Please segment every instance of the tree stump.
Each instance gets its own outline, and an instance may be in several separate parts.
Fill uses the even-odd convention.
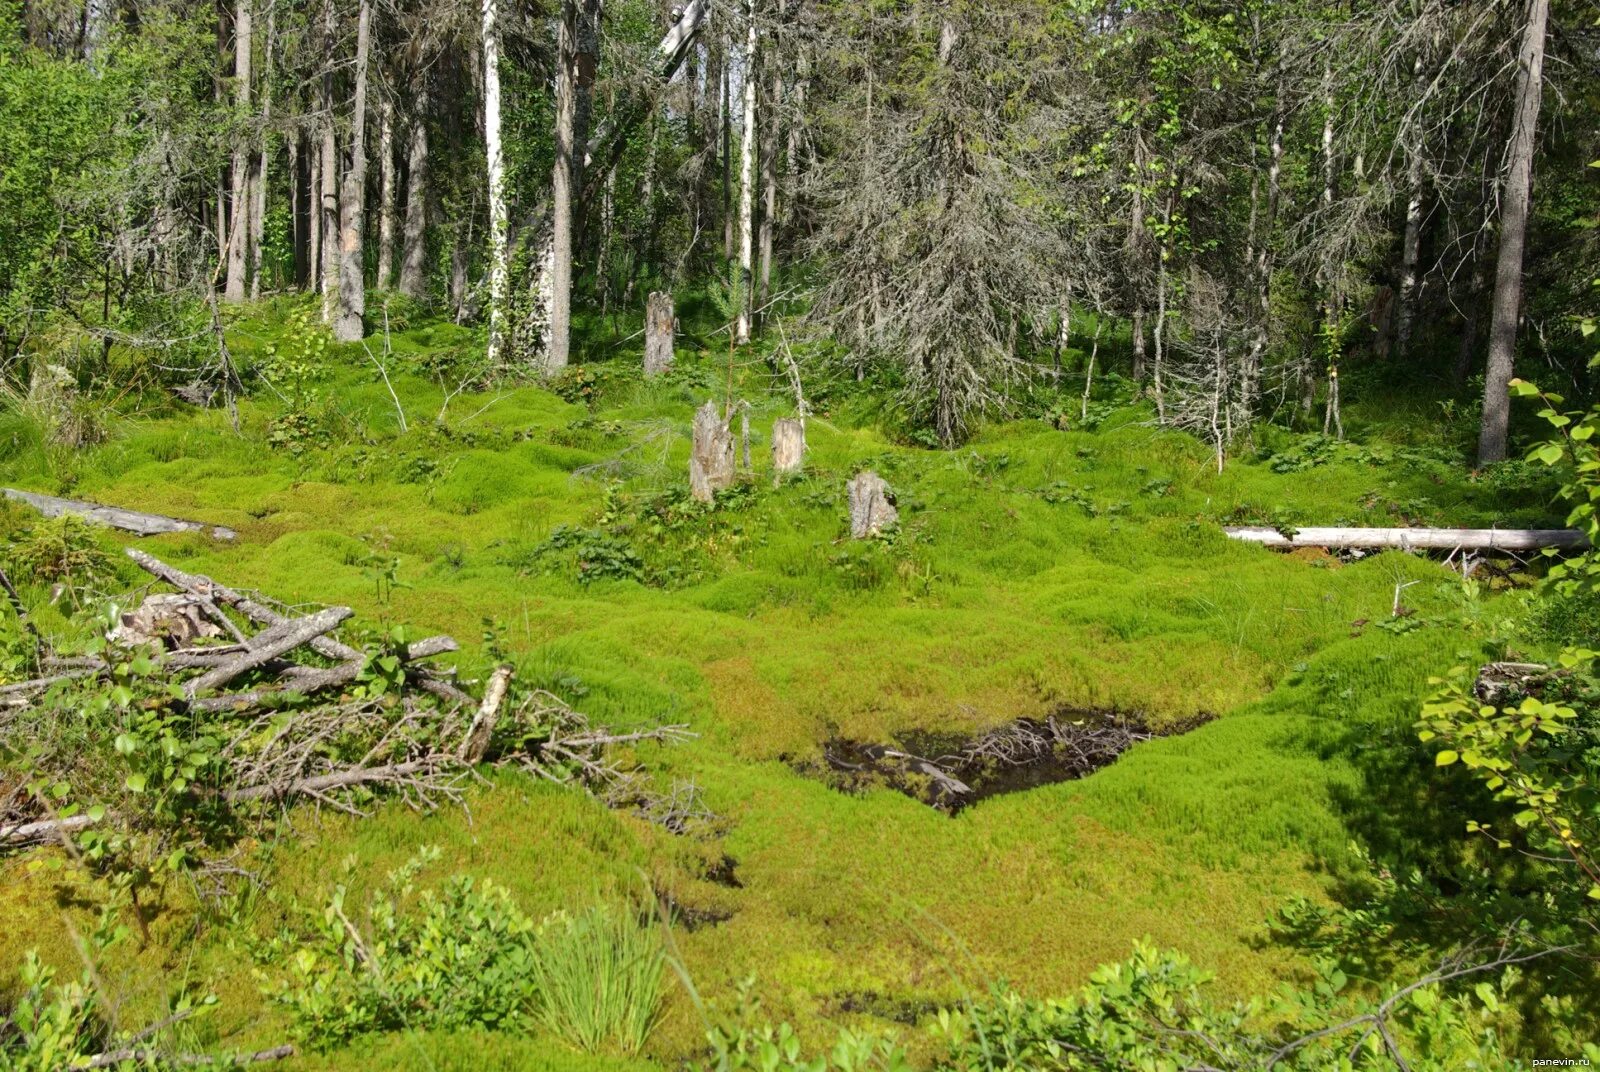
[[[670,369],[673,362],[675,319],[674,301],[669,293],[656,291],[650,294],[646,305],[645,324],[644,372],[646,378],[652,378]]]
[[[779,418],[774,423],[772,433],[772,459],[775,478],[780,479],[786,475],[801,472],[806,446],[804,425],[800,420],[792,418]]]
[[[874,537],[897,524],[898,516],[893,492],[882,478],[874,471],[863,471],[847,484],[852,536],[855,540]]]
[[[696,411],[693,424],[692,448],[689,466],[691,496],[699,501],[710,502],[717,490],[727,488],[734,482],[736,470],[734,437],[728,421],[723,418],[714,402],[709,401]]]

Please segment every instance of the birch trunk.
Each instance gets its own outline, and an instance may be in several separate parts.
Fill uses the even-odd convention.
[[[719,104],[719,117],[721,152],[721,170],[724,236],[724,259],[731,263],[734,257],[734,220],[732,212],[731,189],[731,83],[730,79],[731,57],[731,47],[725,47],[721,70],[721,82]]]
[[[1532,196],[1533,162],[1542,92],[1542,73],[1550,0],[1529,0],[1527,21],[1521,46],[1516,102],[1517,112],[1508,150],[1509,161],[1503,197],[1483,409],[1478,455],[1480,465],[1500,461],[1506,458],[1509,417],[1509,383],[1513,373],[1517,327],[1520,311],[1524,251]]]
[[[426,268],[429,144],[426,121],[427,99],[424,94],[417,100],[412,122],[407,165],[407,190],[401,266],[398,288],[403,295],[420,300],[427,296]]]
[[[1407,173],[1408,197],[1402,248],[1402,261],[1395,334],[1395,356],[1403,358],[1407,355],[1413,332],[1418,295],[1421,232],[1423,217],[1423,146],[1419,120],[1407,137]],[[1419,99],[1424,89],[1424,64],[1420,51],[1413,63],[1413,82]]]
[[[321,220],[321,148],[319,135],[316,139],[309,138],[307,147],[306,228],[307,261],[306,276],[308,288],[314,292],[320,290],[322,277],[321,244],[322,225]]]
[[[761,139],[761,183],[763,200],[759,235],[759,276],[755,304],[756,309],[765,309],[770,294],[773,256],[774,234],[777,206],[777,188],[776,167],[778,144],[776,119],[783,92],[783,77],[774,63],[768,114]]]
[[[589,101],[595,71],[600,0],[563,0],[558,33],[558,66],[556,92],[555,159],[552,177],[552,219],[550,256],[544,260],[551,275],[547,285],[540,288],[548,295],[548,326],[543,345],[545,371],[550,374],[566,367],[569,361],[573,264],[576,224],[574,206],[583,186],[583,165],[587,149]]]
[[[371,10],[369,0],[361,0],[358,12],[357,42],[353,107],[347,162],[340,197],[341,233],[339,283],[339,310],[333,333],[337,340],[347,342],[359,341],[364,335],[364,306],[365,302],[364,247],[366,172],[365,121]]]
[[[296,130],[291,133],[286,140],[288,163],[289,218],[291,257],[291,281],[296,287],[303,286],[305,266],[305,230],[302,219],[302,165],[300,151],[301,134]]]
[[[272,83],[276,38],[276,4],[268,9],[265,40],[261,120],[262,124],[256,161],[252,176],[252,196],[250,239],[251,263],[249,291],[252,300],[259,298],[261,293],[264,258],[264,230],[271,155]]]
[[[233,303],[242,302],[246,297],[250,209],[250,157],[248,136],[240,132],[236,137],[231,160],[231,186],[227,224],[227,266],[223,300]],[[235,125],[248,122],[251,104],[251,66],[253,42],[252,12],[249,0],[236,0],[234,25],[234,73]]]
[[[734,343],[741,345],[747,344],[751,337],[753,291],[756,159],[758,148],[758,99],[759,63],[755,0],[744,0],[747,29],[743,68],[743,136],[741,148],[741,182],[738,227],[739,239],[738,285],[737,290],[740,306],[734,332]]]
[[[333,119],[333,63],[335,12],[332,0],[324,0],[324,22],[323,29],[324,63],[321,91],[321,140],[319,165],[319,200],[318,219],[320,252],[319,267],[321,278],[323,322],[332,324],[336,312],[339,262],[339,215],[337,177],[337,145]]]
[[[1144,269],[1145,226],[1143,185],[1145,172],[1142,132],[1135,129],[1133,150],[1135,171],[1130,215],[1129,256],[1137,276],[1142,276]],[[1146,373],[1145,311],[1141,280],[1137,278],[1133,281],[1134,305],[1131,322],[1133,359],[1132,376],[1137,383],[1142,383]]]
[[[501,109],[500,78],[498,69],[500,48],[498,0],[482,0],[482,32],[485,146],[487,165],[487,191],[489,222],[489,332],[487,358],[492,365],[503,361],[504,323],[508,269],[508,219],[504,185],[504,165],[501,135]]]
[[[1281,185],[1285,115],[1283,74],[1280,62],[1276,82],[1273,113],[1269,138],[1266,201],[1264,215],[1254,247],[1256,260],[1253,268],[1256,284],[1258,316],[1241,382],[1241,403],[1247,413],[1253,410],[1263,363],[1270,340],[1271,306],[1271,285],[1275,259],[1273,249],[1273,241],[1281,198]]]
[[[379,156],[380,179],[379,234],[376,287],[380,290],[388,290],[393,276],[395,207],[396,200],[393,135],[393,105],[386,93],[380,103]]]

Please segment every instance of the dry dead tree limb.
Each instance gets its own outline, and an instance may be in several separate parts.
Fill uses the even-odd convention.
[[[177,588],[198,595],[207,596],[238,611],[257,623],[270,626],[283,622],[286,618],[281,613],[207,577],[179,570],[136,548],[128,548],[125,553],[141,568]],[[408,677],[415,675],[412,683],[450,704],[470,706],[475,702],[472,697],[452,684],[419,670],[408,672]],[[341,662],[365,659],[364,653],[331,637],[318,635],[309,642],[312,649],[319,654]]]
[[[147,572],[181,590],[209,598],[233,608],[259,624],[269,626],[277,625],[287,620],[285,615],[203,575],[187,573],[165,563],[151,555],[136,548],[129,548],[125,550],[129,558]],[[342,661],[365,657],[360,651],[330,637],[316,637],[310,643],[313,650],[326,657]]]
[[[356,680],[365,668],[366,659],[350,660],[331,668],[321,668],[292,665],[282,671],[282,683],[241,692],[194,700],[189,704],[192,711],[210,712],[240,709],[256,706],[280,696],[293,695],[301,696],[320,691],[342,687]],[[441,635],[424,639],[408,646],[402,658],[409,662],[459,650],[459,646],[453,638]]]
[[[186,1066],[204,1066],[218,1064],[246,1064],[270,1062],[285,1059],[296,1054],[295,1046],[285,1044],[252,1053],[218,1057],[204,1054],[166,1054],[150,1048],[131,1048],[103,1053],[92,1058],[82,1067],[87,1069],[108,1068],[129,1062],[159,1061]]]
[[[354,614],[349,607],[332,607],[300,619],[289,620],[270,627],[252,639],[250,650],[186,683],[185,692],[190,699],[201,692],[217,688],[246,672],[269,662],[277,657],[330,631]]]
[[[207,533],[216,539],[233,540],[238,535],[234,530],[220,525],[110,507],[90,502],[73,500],[23,491],[11,488],[0,488],[0,494],[31,506],[48,518],[70,513],[78,515],[90,521],[143,536],[166,533],[197,531]]]
[[[468,765],[475,765],[485,758],[501,708],[508,689],[513,670],[510,665],[501,665],[494,670],[486,687],[483,701],[458,749],[457,758]]]
[[[78,815],[65,818],[40,820],[22,823],[0,824],[0,846],[13,847],[44,843],[57,840],[61,837],[89,827],[95,821],[86,815]]]
[[[99,672],[99,667],[92,669],[84,669],[71,671],[15,683],[0,687],[0,696],[22,695],[40,690],[61,682],[91,676]]]
[[[230,803],[267,799],[280,799],[298,795],[315,796],[327,800],[324,795],[327,791],[374,783],[403,784],[415,780],[417,776],[433,774],[454,764],[453,756],[439,754],[400,763],[374,767],[351,769],[303,779],[285,784],[262,784],[226,791],[223,797]]]
[[[1392,528],[1300,528],[1288,536],[1274,528],[1261,526],[1236,526],[1222,529],[1230,538],[1280,549],[1311,547],[1359,549],[1530,551],[1548,548],[1581,552],[1590,545],[1586,535],[1577,529],[1535,529],[1513,530],[1486,529]]]

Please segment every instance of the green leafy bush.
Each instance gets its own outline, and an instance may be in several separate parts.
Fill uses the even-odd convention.
[[[304,932],[285,934],[257,951],[258,961],[288,961],[289,976],[263,980],[268,997],[289,1009],[297,1035],[313,1047],[329,1048],[366,1033],[433,1027],[526,1028],[535,1008],[535,922],[518,908],[504,888],[463,875],[450,879],[441,890],[414,891],[414,878],[421,868],[438,859],[437,850],[426,850],[390,876],[354,920],[347,911],[348,888],[340,884],[321,913],[308,913]]]

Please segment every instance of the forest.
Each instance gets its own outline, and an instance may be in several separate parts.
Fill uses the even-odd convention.
[[[217,1067],[584,1072],[1445,1072],[1600,1064],[1600,5],[1571,0],[0,0],[0,1072]]]

